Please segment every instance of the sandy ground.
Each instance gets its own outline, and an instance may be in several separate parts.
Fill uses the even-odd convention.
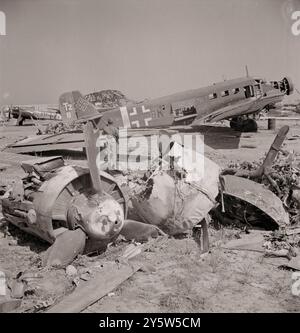
[[[267,258],[260,252],[223,249],[228,240],[247,237],[244,233],[238,230],[228,229],[216,230],[210,227],[211,250],[207,255],[201,257],[197,243],[190,237],[179,239],[170,238],[160,245],[143,254],[144,267],[110,294],[89,307],[83,312],[300,312],[300,297],[292,296],[292,271],[279,268],[287,259]],[[43,307],[56,301],[75,288],[64,270],[45,269],[40,266],[40,256],[47,248],[47,244],[34,237],[25,234],[14,227],[0,226],[0,270],[5,272],[9,280],[20,272],[35,273],[41,275],[29,287],[18,312],[43,311]],[[206,155],[224,167],[231,161],[256,161],[264,156],[273,140],[276,132],[266,130],[267,122],[262,120],[259,124],[259,132],[240,134],[224,127],[212,128],[201,128],[207,146]],[[0,129],[0,149],[17,140],[35,133],[35,126],[7,126]],[[108,252],[99,256],[82,257],[75,261],[74,266],[82,272],[109,256],[113,259],[116,254],[121,252],[127,244],[120,243],[111,247]],[[296,156],[300,156],[300,127],[292,122],[283,121],[277,123],[277,128],[286,124],[291,127],[283,149],[295,152]],[[0,173],[0,181],[6,184],[15,178],[23,175],[19,168],[9,166]],[[5,161],[0,161],[0,167],[6,164]]]

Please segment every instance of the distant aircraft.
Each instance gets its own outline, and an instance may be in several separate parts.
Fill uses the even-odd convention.
[[[249,118],[250,114],[254,116],[264,109],[268,109],[281,101],[285,95],[290,95],[293,91],[293,85],[291,80],[286,77],[279,81],[272,81],[268,82],[262,79],[247,76],[239,78],[216,83],[210,86],[178,93],[163,97],[144,101],[145,102],[130,102],[123,106],[119,106],[108,110],[107,109],[99,110],[91,103],[84,98],[79,91],[74,91],[62,94],[59,100],[60,109],[62,120],[68,122],[93,120],[100,128],[101,124],[106,124],[110,118],[116,127],[125,128],[164,127],[179,125],[197,125],[205,123],[212,123],[224,120],[230,120],[230,127],[236,130],[249,132],[257,130],[257,124],[254,118]]]
[[[13,118],[17,119],[17,125],[21,127],[26,119],[43,120],[58,120],[58,121],[62,120],[58,105],[40,104],[38,105],[21,105],[5,106],[5,112],[9,118]]]
[[[0,110],[2,115],[3,114],[7,117],[17,118],[17,125],[21,127],[26,119],[43,120],[62,120],[58,104],[37,104],[35,105],[9,105],[5,106]],[[102,91],[90,93],[83,97],[94,105],[99,112],[106,111],[118,106],[125,104],[129,101],[120,91],[114,90],[102,90]]]

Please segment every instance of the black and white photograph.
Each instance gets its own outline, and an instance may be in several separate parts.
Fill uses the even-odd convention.
[[[138,328],[199,328],[206,314],[233,314],[300,313],[300,0],[0,0],[0,314],[77,313],[92,314],[98,328],[118,328],[128,331]],[[138,322],[127,314],[143,315]]]

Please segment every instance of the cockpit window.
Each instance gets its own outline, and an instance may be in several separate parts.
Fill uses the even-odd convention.
[[[254,97],[254,90],[252,85],[247,85],[249,86],[245,86],[244,89],[245,97],[247,98]]]

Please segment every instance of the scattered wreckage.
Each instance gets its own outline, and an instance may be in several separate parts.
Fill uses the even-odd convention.
[[[256,227],[263,227],[262,218],[269,221],[267,228],[272,230],[289,225],[289,216],[278,197],[260,184],[240,176],[252,178],[265,174],[274,160],[288,130],[288,127],[281,128],[263,164],[255,173],[245,175],[231,170],[236,175],[228,175],[228,170],[222,173],[220,167],[203,155],[204,163],[204,174],[196,181],[190,181],[189,176],[182,168],[180,155],[176,156],[176,167],[166,171],[156,166],[151,174],[136,174],[136,177],[127,177],[127,186],[121,186],[116,177],[104,171],[99,171],[96,161],[97,153],[96,141],[99,133],[94,131],[92,123],[88,122],[85,128],[85,139],[88,164],[88,168],[66,165],[61,157],[36,158],[22,163],[22,168],[28,175],[20,182],[15,182],[2,199],[2,212],[6,219],[23,230],[33,234],[52,244],[44,256],[44,265],[67,266],[78,254],[102,250],[120,234],[129,240],[143,241],[163,234],[176,235],[198,230],[198,240],[204,252],[208,251],[208,241],[207,222],[209,213],[223,223],[227,219],[233,220],[242,214],[239,220]],[[178,149],[183,148],[174,141],[170,149],[162,158],[170,155],[175,156]],[[257,209],[258,215],[249,216],[245,207],[250,207]],[[186,147],[183,151],[188,155],[191,151]],[[237,209],[233,209],[238,202]],[[245,210],[241,210],[241,203]]]
[[[284,207],[282,202],[279,197],[262,184],[260,184],[263,177],[273,186],[278,189],[276,182],[272,179],[271,172],[272,165],[276,157],[289,130],[289,126],[283,126],[278,132],[262,164],[257,167],[253,171],[230,168],[223,170],[220,179],[221,191],[222,213],[220,209],[214,211],[214,216],[224,224],[233,223],[233,221],[244,224],[257,227],[263,227],[268,230],[273,230],[279,227],[284,228],[290,224],[289,214]],[[229,208],[225,213],[224,201],[228,201],[225,206]]]
[[[203,155],[204,167],[202,176],[195,181],[183,167],[182,158],[179,152],[182,147],[176,142],[172,142],[170,149],[146,172],[132,172],[128,174],[99,170],[96,162],[97,154],[96,141],[99,133],[94,131],[92,123],[85,125],[85,139],[88,167],[66,164],[61,156],[27,158],[20,164],[27,175],[20,182],[16,181],[8,188],[2,199],[2,212],[7,220],[22,230],[35,235],[52,245],[42,255],[42,266],[66,267],[67,271],[72,271],[70,264],[79,254],[105,251],[109,243],[114,242],[120,234],[127,240],[133,240],[147,243],[142,245],[134,242],[116,262],[104,262],[96,276],[78,287],[59,303],[53,301],[43,305],[42,309],[52,306],[48,312],[79,312],[111,291],[142,267],[141,252],[151,245],[153,241],[162,239],[169,235],[175,236],[191,232],[203,253],[209,251],[208,222],[236,225],[243,228],[258,228],[266,230],[276,230],[264,242],[259,251],[271,256],[285,256],[290,259],[294,256],[291,244],[291,236],[295,242],[296,229],[289,228],[291,215],[286,210],[286,205],[277,191],[272,176],[271,168],[289,129],[285,127],[280,129],[263,163],[249,170],[238,168],[222,169],[215,163]],[[287,266],[294,269],[300,266],[296,256]],[[9,306],[20,306],[20,299],[15,303],[3,303],[4,311]],[[273,187],[272,191],[260,183],[263,178]],[[292,195],[297,201],[299,191],[296,186]],[[171,161],[173,166],[163,170],[162,165]],[[185,147],[184,154],[190,154],[191,150]],[[248,244],[241,244],[240,248],[245,249]]]
[[[206,163],[210,163],[206,169],[211,174],[203,178],[203,184],[193,185],[181,180],[175,183],[175,179],[165,172],[158,169],[151,176],[142,188],[142,192],[148,192],[149,198],[141,193],[123,189],[111,175],[103,171],[99,172],[96,163],[97,150],[96,145],[97,134],[93,133],[92,124],[88,123],[86,127],[86,149],[89,168],[82,168],[74,166],[65,165],[61,157],[39,158],[22,163],[22,168],[29,174],[19,183],[15,183],[3,198],[2,206],[3,214],[7,220],[16,225],[23,230],[34,234],[48,242],[53,244],[46,253],[44,263],[52,265],[64,266],[73,260],[77,254],[82,253],[84,249],[88,252],[102,249],[120,234],[127,239],[133,239],[140,241],[166,233],[174,235],[191,229],[200,222],[205,225],[205,235],[207,236],[205,217],[215,203],[214,199],[218,193],[218,182],[219,166],[205,158]],[[131,203],[138,216],[143,222],[131,219],[128,215],[128,193],[132,193]],[[181,195],[176,195],[180,189]],[[202,244],[208,244],[206,239]]]

